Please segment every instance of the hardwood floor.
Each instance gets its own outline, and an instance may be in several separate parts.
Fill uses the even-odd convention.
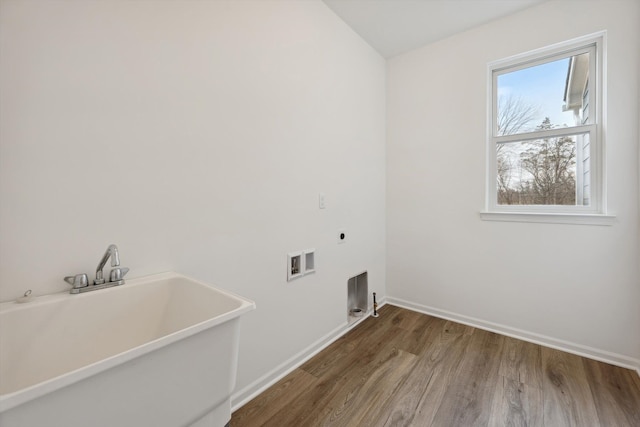
[[[232,415],[231,427],[254,426],[300,427],[323,426],[535,426],[558,427],[567,426],[640,427],[640,379],[636,372],[467,326],[387,305],[381,308],[379,318],[369,318]]]

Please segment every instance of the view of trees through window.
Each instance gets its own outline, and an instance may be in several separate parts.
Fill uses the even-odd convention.
[[[576,138],[572,135],[566,136],[545,138],[529,141],[497,145],[497,166],[498,204],[547,205],[576,205]],[[548,129],[553,126],[547,117],[538,127],[542,129]]]
[[[589,135],[579,131],[573,133],[565,130],[585,122],[586,109],[584,103],[588,101],[588,52],[577,55],[498,75],[494,125],[494,133],[496,137],[496,157],[497,201],[499,205],[584,205],[589,203]],[[579,89],[579,105],[575,105],[575,93]]]

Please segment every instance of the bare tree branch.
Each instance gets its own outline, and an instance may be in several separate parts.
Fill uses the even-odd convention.
[[[507,96],[500,96],[498,100],[497,119],[498,135],[508,135],[533,130],[532,124],[536,119],[539,109],[538,107],[526,103],[521,97]]]

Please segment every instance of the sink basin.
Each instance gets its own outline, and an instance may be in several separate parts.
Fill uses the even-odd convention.
[[[224,425],[230,420],[230,395],[235,385],[240,315],[256,308],[253,302],[228,292],[176,273],[164,273],[127,281],[125,285],[77,295],[65,293],[43,296],[23,304],[13,302],[0,304],[0,425],[8,427],[15,425],[79,426],[150,425],[157,426]]]

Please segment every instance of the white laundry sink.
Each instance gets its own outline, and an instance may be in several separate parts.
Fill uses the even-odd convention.
[[[38,297],[27,303],[0,303],[0,425],[5,427],[29,425],[66,426],[170,426],[225,425],[230,419],[230,397],[235,384],[239,336],[239,316],[255,308],[254,302],[174,272],[127,280],[124,285],[77,295],[63,293]]]

